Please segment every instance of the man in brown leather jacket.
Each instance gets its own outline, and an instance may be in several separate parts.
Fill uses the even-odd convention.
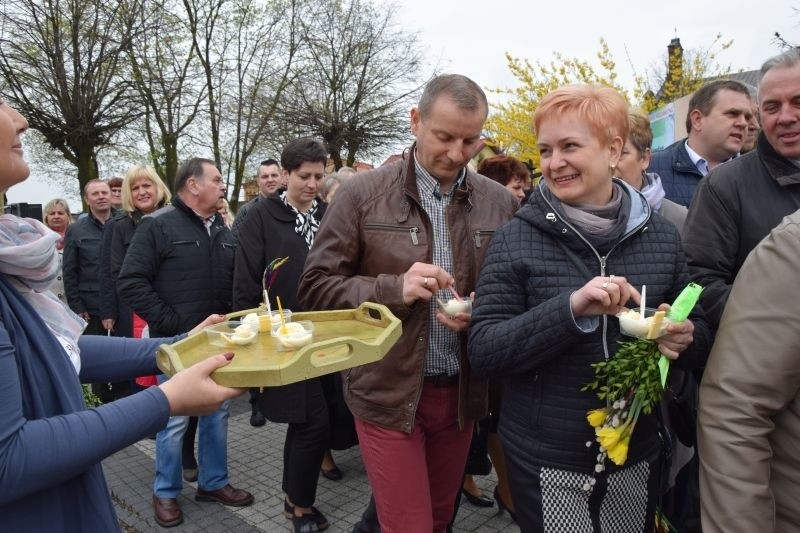
[[[345,398],[355,417],[363,456],[376,501],[382,531],[444,531],[450,519],[463,474],[474,421],[486,415],[486,382],[470,374],[466,348],[469,313],[445,314],[437,307],[436,299],[450,300],[450,287],[467,296],[473,291],[492,232],[511,217],[519,205],[511,192],[466,167],[477,148],[488,109],[485,93],[472,80],[460,75],[442,75],[431,81],[425,88],[418,107],[411,110],[411,129],[417,140],[400,161],[357,176],[340,187],[308,257],[297,295],[304,307],[311,309],[354,308],[365,300],[384,304],[403,321],[403,336],[382,361],[352,369],[344,377]]]

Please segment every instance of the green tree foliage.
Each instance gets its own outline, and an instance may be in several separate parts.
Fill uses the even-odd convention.
[[[639,102],[641,108],[647,112],[653,111],[699,89],[708,78],[724,77],[731,70],[729,65],[724,67],[718,64],[717,59],[719,53],[730,48],[733,40],[723,40],[722,34],[717,34],[712,42],[707,46],[685,50],[679,47],[671,47],[663,61],[658,62],[644,75],[637,76],[633,92],[635,100]]]
[[[651,69],[648,75],[636,75],[632,96],[619,83],[616,64],[605,40],[600,39],[600,49],[596,55],[598,68],[583,59],[566,57],[556,52],[549,63],[533,62],[506,54],[509,70],[518,83],[514,88],[489,89],[490,94],[498,95],[485,126],[485,131],[491,142],[505,152],[537,167],[539,160],[532,123],[532,117],[542,97],[557,87],[572,83],[586,83],[610,86],[621,92],[629,101],[649,112],[694,91],[702,85],[704,79],[722,76],[730,70],[717,64],[718,53],[729,48],[733,41],[724,41],[721,35],[717,35],[710,45],[696,49],[684,50],[671,50],[664,60]]]
[[[569,58],[555,52],[549,63],[539,61],[533,62],[506,54],[509,69],[519,84],[514,88],[489,89],[490,94],[499,95],[500,103],[491,104],[491,112],[485,126],[486,135],[504,152],[538,168],[539,156],[536,147],[536,139],[532,123],[532,117],[541,99],[548,93],[560,86],[572,83],[586,83],[606,85],[625,92],[618,83],[615,63],[605,40],[601,39],[600,50],[597,54],[600,68],[595,68],[588,61],[576,58]]]

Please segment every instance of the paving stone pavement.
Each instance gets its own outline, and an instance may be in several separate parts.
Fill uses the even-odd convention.
[[[178,499],[184,514],[184,523],[167,531],[176,533],[201,532],[291,532],[291,524],[283,515],[283,495],[280,488],[282,472],[282,453],[286,425],[268,423],[263,427],[254,428],[249,425],[250,406],[245,395],[232,402],[228,433],[228,464],[231,484],[254,493],[256,503],[246,508],[227,507],[216,503],[200,503],[193,500],[196,483],[184,483],[184,490]],[[162,531],[153,518],[152,499],[155,441],[144,439],[103,461],[104,471],[123,530],[127,533]],[[320,477],[315,506],[329,519],[331,533],[350,532],[366,506],[370,492],[358,447],[349,450],[333,453],[337,464],[344,473],[343,480],[336,482]],[[497,508],[476,508],[463,500],[454,528],[454,532],[520,532],[507,513],[498,514]],[[493,475],[476,477],[477,483],[490,495],[497,479]]]

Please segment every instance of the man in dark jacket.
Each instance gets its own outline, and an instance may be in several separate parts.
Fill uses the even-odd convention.
[[[88,214],[69,226],[66,231],[63,259],[63,275],[65,291],[70,308],[88,322],[85,334],[105,334],[100,317],[100,298],[98,269],[104,224],[111,217],[110,190],[108,184],[100,179],[88,181],[84,188],[84,199],[89,207]]]
[[[269,158],[263,161],[259,164],[257,177],[257,181],[259,189],[259,194],[254,198],[240,207],[231,228],[234,236],[238,239],[238,233],[249,213],[259,201],[268,197],[280,189],[284,181],[282,177],[281,167],[277,160]],[[259,399],[259,388],[252,388],[250,391],[251,412],[250,423],[253,427],[259,427],[265,425],[266,419],[259,410],[257,406]]]
[[[300,303],[310,309],[354,308],[366,300],[382,303],[403,321],[403,336],[381,361],[350,370],[345,381],[345,399],[355,417],[360,445],[375,498],[381,526],[392,531],[444,531],[450,521],[465,467],[474,421],[487,415],[486,381],[471,375],[466,350],[466,334],[470,313],[456,312],[453,317],[437,309],[436,298],[450,300],[452,287],[466,296],[473,291],[490,235],[516,211],[518,204],[513,195],[502,186],[465,168],[480,145],[480,135],[488,111],[485,93],[470,79],[457,75],[438,76],[426,86],[418,107],[411,110],[411,128],[417,142],[402,159],[378,169],[359,174],[340,187],[308,256],[298,292]]]
[[[667,199],[688,207],[691,201],[698,183],[710,170],[733,157],[740,151],[747,132],[748,121],[752,115],[752,104],[747,88],[741,83],[730,80],[717,80],[704,85],[691,97],[686,122],[687,139],[682,139],[663,150],[653,153],[648,171],[658,174],[661,178]]]
[[[239,229],[246,218],[249,212],[259,200],[266,198],[276,192],[283,184],[281,168],[278,162],[274,159],[268,159],[261,162],[258,168],[257,181],[259,189],[259,194],[254,198],[240,207],[236,214],[236,217],[231,228],[234,236],[237,236]]]
[[[718,325],[735,277],[750,252],[783,218],[800,208],[800,116],[795,102],[800,98],[800,51],[790,50],[765,62],[761,69],[762,77],[759,88],[759,107],[762,129],[754,150],[717,169],[701,182],[689,211],[683,230],[684,247],[693,281],[705,287],[701,299],[709,323],[714,329]]]
[[[758,98],[762,130],[757,140],[755,149],[714,170],[700,182],[682,231],[683,243],[692,280],[705,287],[700,299],[708,324],[714,331],[718,327],[734,281],[747,256],[756,246],[785,217],[800,208],[800,115],[795,104],[800,97],[800,54],[796,49],[767,60],[762,67]],[[689,493],[692,500],[690,515],[685,518],[686,531],[693,531],[699,517],[698,475],[696,459],[692,466]],[[702,372],[700,368],[696,373],[699,383]]]
[[[176,175],[177,195],[173,203],[142,219],[129,247],[118,280],[119,296],[149,324],[151,336],[168,336],[187,331],[210,314],[231,312],[233,263],[235,244],[233,236],[216,211],[217,201],[225,194],[225,184],[213,161],[195,158],[182,163]],[[228,407],[227,401],[218,412],[200,418],[198,426],[199,439],[204,445],[199,447],[199,470],[198,487],[195,499],[199,501],[214,501],[233,506],[246,506],[253,502],[253,495],[228,484],[227,457],[227,437]],[[153,499],[156,522],[165,528],[182,523],[183,515],[176,499],[182,488],[181,471],[181,445],[189,417],[171,417],[166,429],[158,433],[156,445],[156,474]]]

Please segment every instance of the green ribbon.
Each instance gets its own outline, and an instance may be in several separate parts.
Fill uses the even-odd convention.
[[[672,322],[681,322],[686,320],[699,299],[703,287],[694,283],[691,283],[684,288],[676,299],[672,304],[666,317]],[[662,354],[658,363],[662,387],[665,388],[671,361]]]

